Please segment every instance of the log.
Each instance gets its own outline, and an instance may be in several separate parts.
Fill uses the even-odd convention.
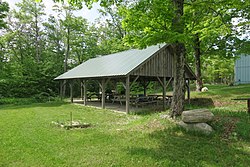
[[[196,110],[183,111],[182,116],[182,121],[186,123],[204,123],[212,121],[214,116],[212,112],[211,112],[207,109],[194,109]]]
[[[182,121],[181,121],[177,124],[180,126],[189,131],[198,131],[205,134],[211,134],[209,133],[213,132],[213,128],[209,125],[206,123],[186,123]]]

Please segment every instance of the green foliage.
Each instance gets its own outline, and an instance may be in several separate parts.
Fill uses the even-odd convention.
[[[38,102],[34,99],[30,98],[5,98],[1,97],[0,100],[0,105],[28,105],[34,103]]]
[[[138,3],[132,3],[128,6],[120,8],[122,14],[124,18],[123,21],[123,26],[128,32],[125,37],[125,39],[128,43],[140,48],[145,47],[149,45],[160,43],[172,43],[176,41],[185,41],[185,35],[177,33],[175,28],[173,27],[172,22],[174,15],[173,5],[171,1],[163,1],[158,0],[154,1],[138,1]]]
[[[6,21],[5,23],[4,18],[6,18],[7,14],[9,11],[9,6],[7,2],[0,2],[0,29],[5,28],[6,28]]]
[[[188,54],[188,60],[193,61],[193,46],[192,42],[194,34],[198,33],[202,41],[201,48],[204,56],[202,56],[204,81],[210,83],[218,82],[229,83],[232,81],[233,65],[233,59],[229,59],[235,51],[235,48],[240,49],[238,53],[245,53],[249,50],[247,36],[244,40],[236,37],[247,32],[249,15],[247,13],[250,5],[248,1],[243,1],[235,0],[230,3],[225,3],[219,0],[195,1],[187,1],[184,6],[184,15],[181,22],[185,24],[184,36],[176,33],[172,23],[174,9],[172,6],[172,1],[138,1],[133,3],[126,1],[101,0],[100,4],[105,7],[100,11],[103,16],[108,16],[105,21],[100,21],[96,22],[99,26],[90,25],[84,18],[74,16],[73,11],[77,10],[82,1],[69,1],[76,6],[65,5],[54,7],[56,13],[59,17],[49,16],[47,21],[43,20],[44,12],[44,4],[40,1],[25,0],[17,5],[20,10],[7,12],[8,7],[7,3],[1,3],[0,22],[8,12],[9,18],[7,21],[8,25],[0,36],[0,95],[3,97],[32,97],[41,93],[47,93],[53,96],[58,92],[59,84],[52,80],[57,76],[63,73],[65,69],[70,69],[83,62],[98,55],[104,55],[128,49],[128,43],[138,47],[144,47],[148,45],[163,42],[173,42],[177,39],[185,42]],[[90,82],[91,90],[97,91],[98,85]],[[97,0],[83,0],[86,4],[90,5]],[[233,25],[231,21],[233,17],[239,19],[237,24]],[[149,85],[149,92],[154,92],[154,86]],[[136,86],[133,90],[142,92],[141,88]],[[69,55],[66,60],[67,48],[69,43]],[[70,35],[66,34],[69,27]],[[76,90],[75,94],[80,93]]]
[[[51,96],[55,96],[55,93],[58,93],[59,83],[52,80],[66,70],[64,69],[72,68],[86,60],[95,56],[101,53],[97,42],[100,42],[98,32],[96,28],[88,23],[83,17],[76,17],[71,13],[76,7],[65,6],[61,7],[54,7],[59,17],[49,16],[48,21],[43,21],[44,11],[44,5],[40,2],[35,2],[32,0],[24,0],[16,5],[20,10],[14,10],[9,13],[8,25],[0,39],[0,93],[1,97],[36,97],[39,99],[41,94],[47,93]],[[61,16],[66,12],[68,17]],[[68,36],[67,29],[70,28],[70,33]],[[67,52],[67,44],[69,48]],[[65,57],[66,53],[69,57]]]
[[[218,83],[229,84],[234,82],[234,67],[235,57],[221,57],[220,55],[217,55],[213,56],[209,56],[205,58],[203,56],[202,60],[203,60],[202,66],[203,82],[206,83]]]

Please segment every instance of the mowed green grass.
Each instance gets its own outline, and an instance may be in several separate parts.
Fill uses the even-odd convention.
[[[180,166],[249,166],[250,162],[250,117],[245,111],[233,112],[226,110],[222,107],[211,108],[216,117],[216,121],[212,125],[216,131],[209,136],[198,133],[187,132],[180,128],[172,121],[162,117],[166,112],[138,115],[126,115],[122,113],[118,113],[108,110],[104,110],[72,104],[55,102],[56,103],[37,104],[13,106],[9,105],[2,105],[0,109],[0,166],[6,167],[11,166],[19,167],[34,166],[102,166]],[[73,112],[73,119],[92,124],[91,128],[68,130],[55,126],[51,121],[57,121],[61,122],[70,120],[70,112]],[[194,93],[195,96],[205,96],[210,98],[217,95],[207,95]],[[216,87],[214,92],[219,92],[220,88]],[[234,124],[233,130],[229,129],[231,124]],[[209,91],[214,91],[211,87]]]

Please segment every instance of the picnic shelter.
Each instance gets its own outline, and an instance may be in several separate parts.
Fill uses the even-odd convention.
[[[172,50],[170,45],[166,44],[161,44],[157,45],[151,46],[141,50],[139,49],[133,49],[125,51],[104,56],[97,57],[86,61],[72,69],[55,78],[55,80],[61,81],[60,91],[62,88],[65,80],[69,83],[70,87],[70,93],[71,101],[73,102],[72,80],[81,80],[81,90],[84,102],[84,105],[87,105],[87,92],[88,88],[87,81],[94,80],[98,82],[101,90],[101,92],[105,92],[107,83],[110,82],[122,82],[125,89],[125,93],[126,113],[129,113],[130,103],[131,103],[130,90],[131,86],[136,82],[140,82],[144,83],[144,93],[147,87],[147,83],[151,81],[155,81],[159,82],[162,87],[163,106],[164,110],[166,106],[165,99],[166,101],[166,89],[170,82],[174,80],[173,75],[174,66]],[[189,66],[185,63],[185,75],[188,97],[190,100],[190,94],[189,81],[196,79],[195,75]],[[105,108],[105,93],[101,93],[101,100],[102,108]]]

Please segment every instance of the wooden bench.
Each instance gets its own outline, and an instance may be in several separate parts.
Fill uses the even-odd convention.
[[[150,97],[146,96],[147,97],[144,96],[142,97],[138,97],[135,99],[131,101],[130,101],[132,105],[133,105],[137,106],[135,107],[138,108],[138,106],[142,106],[142,107],[149,104],[154,104],[158,105],[158,100],[156,100],[153,98],[149,96]]]
[[[120,104],[121,106],[122,104],[122,102],[126,102],[126,100],[124,96],[122,95],[114,95],[114,98],[112,100],[112,104],[115,102],[119,102]]]
[[[241,98],[231,99],[234,100],[247,100],[247,101],[248,114],[250,114],[250,97],[248,98]]]

